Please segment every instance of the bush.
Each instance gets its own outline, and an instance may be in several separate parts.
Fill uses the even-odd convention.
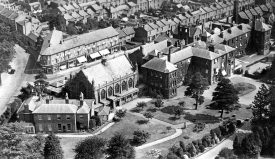
[[[205,146],[201,145],[199,147],[201,153],[205,151]]]
[[[198,132],[202,131],[205,127],[205,123],[196,123],[195,127],[193,128],[193,132]]]
[[[142,145],[142,144],[146,143],[147,139],[150,138],[150,134],[147,132],[139,130],[135,131],[134,130],[132,144],[136,146]]]
[[[92,116],[91,119],[94,119],[96,122],[96,126],[101,126],[102,124],[100,119],[99,116]]]
[[[126,113],[126,110],[120,110],[122,109],[118,110],[117,110],[115,114],[116,116],[117,117],[121,119],[121,118],[125,117]]]
[[[91,129],[95,127],[96,127],[96,120],[94,119],[90,119],[89,125],[90,129]]]
[[[227,159],[227,158],[231,158],[235,156],[233,152],[233,150],[227,148],[223,148],[219,153],[219,157],[223,157]]]
[[[221,131],[219,127],[216,128],[211,130],[210,131],[211,136],[213,139],[214,135],[215,133],[220,140],[222,139]]]
[[[236,125],[232,122],[230,122],[228,126],[228,132],[229,134],[233,134],[236,130]]]
[[[137,105],[138,108],[142,108],[140,109],[143,110],[145,106],[146,108],[147,104],[144,102],[138,102]]]
[[[167,106],[161,109],[161,112],[171,115],[175,115],[177,109],[178,110],[183,110],[181,111],[185,110],[181,107],[179,106],[175,106],[174,105],[170,106]]]
[[[191,137],[187,136],[183,136],[184,139],[189,139]]]

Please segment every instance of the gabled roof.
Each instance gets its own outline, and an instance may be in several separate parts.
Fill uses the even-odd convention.
[[[131,7],[135,7],[137,4],[133,2],[128,2],[127,4]]]
[[[116,30],[119,34],[119,38],[122,38],[127,36],[124,31],[123,31],[120,29],[116,29]]]
[[[134,73],[133,67],[128,59],[125,55],[121,55],[112,59],[108,59],[105,64],[101,63],[99,63],[88,68],[81,70],[80,73],[83,73],[91,83],[94,81],[94,86],[97,87],[98,85],[102,85],[114,80],[115,79],[122,77],[128,74]]]
[[[148,25],[154,29],[158,29],[160,27],[154,23],[149,23]]]
[[[84,10],[79,10],[79,14],[84,17],[88,15]]]
[[[151,31],[154,30],[149,24],[145,24],[147,25],[144,25],[144,29],[147,31]]]
[[[109,106],[105,106],[100,110],[99,111],[98,115],[101,116],[105,116],[110,114],[110,107]]]
[[[248,17],[249,19],[253,19],[253,16],[249,10],[246,10],[245,13]]]
[[[260,8],[263,10],[261,11],[268,12],[268,8],[264,5],[260,5]]]
[[[253,16],[257,16],[259,14],[253,9],[255,8],[251,8],[250,11],[251,12]]]
[[[161,22],[165,25],[167,26],[170,25],[169,21],[166,19],[162,19]]]
[[[206,11],[208,13],[213,11],[213,9],[209,7],[202,7],[204,8],[200,8]]]
[[[96,4],[94,4],[90,6],[96,11],[104,9],[100,6]]]
[[[100,29],[87,33],[86,33],[73,37],[70,39],[65,40],[60,44],[48,47],[46,48],[47,49],[41,50],[41,55],[49,55],[56,54],[56,53],[71,49],[72,48],[84,45],[86,45],[97,42],[98,41],[104,40],[104,39],[116,36],[120,35],[119,34],[113,27],[106,27],[108,28]]]
[[[263,12],[259,6],[258,6],[254,8],[256,12],[260,15],[263,15]]]
[[[156,24],[160,27],[164,27],[166,25],[160,21],[156,21]]]
[[[242,19],[249,19],[249,17],[244,13],[246,12],[240,12],[239,15]]]
[[[126,27],[121,30],[124,31],[124,33],[128,35],[132,35],[136,33],[135,32],[133,28],[134,27]]]
[[[152,59],[143,65],[141,66],[144,68],[150,69],[153,70],[160,72],[167,73],[173,72],[173,71],[177,70],[177,69],[175,65],[171,63],[166,60],[158,58],[157,59],[156,57]]]

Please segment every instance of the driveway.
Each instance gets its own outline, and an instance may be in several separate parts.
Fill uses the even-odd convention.
[[[233,84],[234,83],[244,82],[252,84],[256,86],[256,90],[253,91],[243,96],[239,97],[239,103],[242,104],[247,105],[252,104],[253,101],[255,96],[259,89],[262,83],[257,81],[250,78],[245,77],[240,75],[233,75],[229,78]],[[210,86],[209,89],[204,92],[203,96],[207,99],[212,100],[212,94],[214,91],[217,85],[218,84],[214,84]]]
[[[20,47],[21,46],[16,45],[15,47],[15,51],[16,51],[15,57],[11,63],[11,67],[16,70],[14,74],[3,73],[2,76],[2,84],[0,87],[0,114],[1,114],[6,110],[6,106],[10,101],[11,98],[15,96],[19,92],[24,81],[26,81],[27,76],[24,72],[26,66],[29,58],[29,54],[25,53],[25,50]]]

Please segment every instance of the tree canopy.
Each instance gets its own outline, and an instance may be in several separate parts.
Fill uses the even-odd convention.
[[[198,107],[198,106],[200,99],[204,99],[201,97],[203,97],[202,95],[207,88],[208,88],[208,84],[209,84],[206,78],[203,77],[200,72],[196,72],[198,73],[195,73],[193,77],[191,79],[190,83],[189,83],[187,88],[185,92],[186,97],[187,96],[190,96],[194,98],[195,98],[196,102],[196,107],[195,109],[199,108]]]
[[[63,156],[63,151],[60,144],[59,138],[53,134],[50,134],[46,137],[45,142],[44,151],[44,155],[45,159],[49,159],[56,158],[61,159],[65,158]]]
[[[0,131],[0,158],[19,158],[17,157],[23,158],[34,159],[39,158],[43,158],[43,152],[44,138],[40,135],[33,136],[29,136],[29,135],[24,133],[24,128],[27,124],[23,122],[16,122],[14,123],[10,123],[2,125],[1,124]]]
[[[98,137],[89,137],[84,140],[79,142],[76,146],[74,150],[76,154],[75,157],[75,159],[98,159],[103,157],[106,144],[106,140]]]
[[[116,133],[113,137],[112,137],[108,143],[108,149],[107,147],[106,151],[109,156],[108,159],[134,159],[135,157],[135,150],[130,144],[128,139],[126,139],[124,135]]]
[[[266,85],[262,84],[259,90],[254,98],[254,100],[252,106],[254,119],[258,121],[262,121],[262,120],[267,118],[269,115],[269,107],[271,103],[270,96],[270,92]]]

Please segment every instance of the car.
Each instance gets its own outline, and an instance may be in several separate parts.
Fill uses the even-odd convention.
[[[15,69],[11,69],[8,73],[10,74],[14,74],[15,73]]]

